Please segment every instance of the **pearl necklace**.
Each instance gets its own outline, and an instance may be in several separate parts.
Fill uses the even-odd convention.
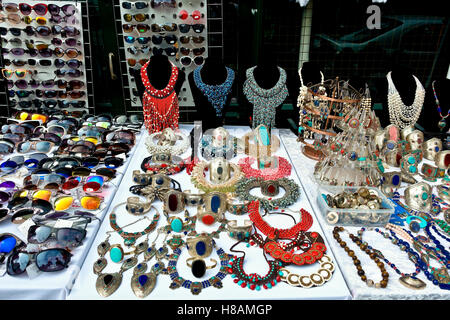
[[[390,119],[390,122],[398,126],[402,129],[406,127],[414,125],[417,121],[420,115],[422,107],[424,102],[425,94],[425,90],[420,82],[417,77],[413,75],[416,85],[415,97],[414,101],[410,106],[406,106],[403,102],[400,95],[395,86],[391,77],[391,72],[389,72],[386,77],[388,81],[388,107]]]

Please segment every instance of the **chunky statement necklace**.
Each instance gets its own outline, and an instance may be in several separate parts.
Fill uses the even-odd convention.
[[[147,68],[150,62],[149,60],[141,69],[141,77],[145,90],[143,98],[143,103],[144,123],[149,133],[159,132],[168,127],[174,129],[178,128],[179,111],[178,98],[174,88],[177,81],[179,72],[177,67],[172,62],[171,66],[172,69],[170,79],[165,89],[158,90],[151,85],[147,73]]]
[[[252,127],[255,128],[262,123],[268,127],[275,127],[275,119],[276,107],[283,103],[288,95],[288,90],[286,84],[286,74],[285,70],[279,67],[278,68],[280,75],[279,80],[273,88],[269,89],[263,89],[259,87],[254,77],[254,70],[257,66],[247,69],[246,74],[243,91],[249,102],[254,105],[253,110]]]
[[[208,100],[213,106],[216,112],[216,117],[222,117],[223,113],[222,112],[227,99],[227,95],[231,92],[231,88],[234,81],[235,75],[234,71],[230,68],[226,67],[227,73],[227,77],[224,83],[217,85],[208,85],[204,83],[201,77],[201,71],[204,66],[198,66],[194,71],[193,77],[196,85],[201,92],[206,96]]]
[[[248,157],[240,159],[238,163],[241,168],[241,170],[247,178],[261,178],[265,180],[275,180],[290,176],[291,172],[291,164],[285,158],[276,156],[278,165],[274,168],[269,167],[261,169],[256,169],[252,168],[252,164],[257,160],[252,157]]]
[[[420,115],[424,101],[425,95],[425,90],[420,82],[417,77],[413,75],[416,83],[415,97],[414,101],[410,106],[406,106],[403,102],[401,97],[395,86],[391,77],[391,72],[389,72],[386,77],[388,81],[388,105],[390,120],[391,123],[396,125],[402,129],[408,126],[414,125],[417,121]]]
[[[436,83],[435,79],[432,83],[432,87],[435,100],[437,107],[437,111],[438,111],[441,118],[442,119],[438,122],[438,126],[441,132],[446,126],[447,125],[445,120],[450,114],[450,107],[445,116],[442,115],[442,112],[439,100],[438,99],[437,94],[435,88],[435,81]]]

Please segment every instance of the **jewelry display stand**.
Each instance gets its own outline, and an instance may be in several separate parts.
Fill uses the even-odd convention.
[[[298,99],[297,105],[299,109],[299,129],[298,140],[304,145],[303,152],[309,149],[307,153],[315,160],[323,159],[324,153],[320,151],[330,137],[336,136],[335,126],[340,121],[351,111],[359,106],[361,101],[362,95],[355,89],[346,82],[338,79],[328,80],[308,87],[302,85]],[[313,143],[306,142],[305,139],[314,139]]]
[[[132,6],[130,10],[123,7],[124,0],[119,0],[120,12],[120,17],[121,25],[118,31],[119,40],[119,44],[123,43],[125,55],[123,62],[126,66],[126,74],[128,86],[124,89],[129,91],[131,105],[131,109],[126,111],[141,111],[142,105],[140,98],[142,98],[136,87],[132,69],[139,69],[142,65],[139,60],[148,60],[154,53],[155,48],[160,48],[165,49],[169,47],[173,47],[177,48],[177,53],[173,56],[169,56],[170,61],[187,74],[194,70],[198,66],[193,62],[188,66],[184,66],[179,60],[184,56],[180,50],[183,47],[190,49],[188,56],[194,59],[193,49],[205,47],[205,51],[202,55],[205,59],[208,55],[207,16],[207,0],[194,0],[189,2],[181,1],[171,1],[161,2],[158,7],[152,8],[150,1],[147,8],[139,10]],[[178,96],[180,107],[192,106],[196,105],[193,100],[190,86],[188,81],[185,81]],[[130,24],[135,25],[142,24],[146,24],[150,26],[148,31],[140,33],[135,29],[131,33],[123,32],[123,24]],[[163,39],[161,44],[156,45],[152,42],[151,37],[159,35],[175,35],[177,40],[174,44],[169,44]],[[179,24],[202,24],[205,26],[201,33],[193,32],[192,26],[187,34],[180,32]],[[204,41],[200,44],[193,43],[191,39],[188,44],[182,44],[179,40],[181,36],[200,36],[204,37]],[[190,14],[195,10],[199,11],[202,17],[198,20],[195,20],[190,16],[183,21],[178,15],[181,10],[185,10]],[[133,18],[130,22],[125,21],[124,16],[126,14],[134,15],[139,13],[149,15],[149,18],[142,22],[138,22]],[[176,31],[171,31],[153,32],[151,26],[154,24],[164,28],[165,24],[169,25],[176,24]],[[137,37],[149,37],[150,39],[147,43],[141,44],[137,41],[131,44],[123,39],[128,36]],[[136,60],[136,66],[130,66],[128,62],[130,58]],[[132,54],[129,49],[135,47],[139,50],[137,54]],[[142,51],[143,47],[147,47],[148,51]],[[167,55],[164,51],[162,54]]]

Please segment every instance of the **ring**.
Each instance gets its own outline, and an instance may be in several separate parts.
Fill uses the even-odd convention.
[[[419,220],[420,222],[420,228],[424,228],[427,224],[427,222],[422,217],[416,216],[408,216],[406,219],[406,223],[409,224],[411,223],[411,220]]]

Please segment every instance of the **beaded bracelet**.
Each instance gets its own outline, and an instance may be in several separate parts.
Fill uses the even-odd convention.
[[[325,255],[317,261],[320,263],[320,267],[318,271],[313,273],[309,275],[301,275],[291,272],[285,268],[280,269],[283,273],[280,280],[292,286],[306,288],[321,286],[330,280],[331,280],[335,267],[330,256]]]
[[[239,199],[243,201],[259,201],[263,207],[267,210],[290,207],[289,206],[293,205],[297,201],[300,196],[300,189],[297,183],[293,180],[287,178],[283,178],[276,181],[279,186],[285,190],[285,194],[281,197],[275,199],[270,197],[266,198],[258,197],[250,194],[250,190],[254,188],[261,187],[261,184],[265,181],[261,178],[251,178],[247,179],[243,179],[238,182],[236,186],[236,194]]]
[[[210,160],[216,157],[222,157],[226,159],[230,159],[234,158],[237,154],[237,139],[231,136],[226,139],[226,144],[220,147],[213,146],[212,139],[212,135],[204,135],[201,142],[202,150],[202,155],[204,159]]]
[[[275,157],[277,160],[278,166],[275,168],[254,169],[252,166],[256,159],[252,157],[245,157],[247,158],[240,159],[238,163],[241,168],[241,170],[247,178],[261,178],[265,180],[275,180],[286,177],[290,176],[292,167],[290,163],[285,158],[281,157]]]
[[[222,248],[216,249],[216,252],[220,259],[220,265],[221,267],[219,271],[216,275],[211,277],[207,280],[200,282],[194,282],[187,280],[180,276],[176,269],[178,260],[181,253],[181,249],[177,247],[169,257],[169,261],[167,269],[170,277],[172,281],[169,287],[171,289],[177,289],[183,287],[190,290],[193,295],[198,295],[202,290],[212,286],[216,288],[221,289],[223,286],[222,280],[227,276],[226,267],[231,256],[232,255],[226,254]],[[217,248],[214,240],[214,247]]]
[[[146,138],[146,144],[148,151],[152,156],[154,154],[169,153],[172,155],[179,155],[184,153],[188,149],[190,145],[190,141],[189,137],[185,135],[180,132],[176,132],[177,140],[181,140],[181,142],[176,142],[175,145],[159,145],[154,141],[159,138],[162,134],[161,132],[155,132]]]
[[[405,245],[403,241],[399,241],[391,236],[388,232],[382,232],[378,227],[373,230],[375,231],[385,238],[391,240],[392,243],[400,248],[400,250],[405,252],[408,254],[408,258],[415,264],[415,272],[408,274],[401,272],[399,268],[394,264],[387,259],[377,249],[377,253],[380,258],[398,274],[400,275],[399,282],[403,285],[409,288],[414,289],[422,289],[426,287],[426,284],[422,280],[415,278],[420,272],[421,270],[412,258],[414,251],[408,246],[410,245]],[[361,241],[363,241],[362,237],[364,232],[368,229],[362,228],[358,231],[358,235]],[[362,243],[367,245],[367,247],[372,250],[376,250],[365,242]]]
[[[335,227],[333,230],[333,237],[338,243],[347,253],[353,260],[353,262],[362,281],[366,283],[368,287],[382,288],[386,288],[388,283],[389,275],[385,270],[384,263],[380,261],[377,253],[372,250],[368,248],[368,245],[363,243],[358,237],[352,234],[342,227]],[[340,237],[338,232],[347,231],[351,240],[360,247],[360,249],[370,257],[377,265],[380,270],[382,276],[382,280],[378,283],[374,283],[374,280],[368,279],[361,265],[361,262],[355,254],[355,252],[348,247],[345,241],[343,241]]]

